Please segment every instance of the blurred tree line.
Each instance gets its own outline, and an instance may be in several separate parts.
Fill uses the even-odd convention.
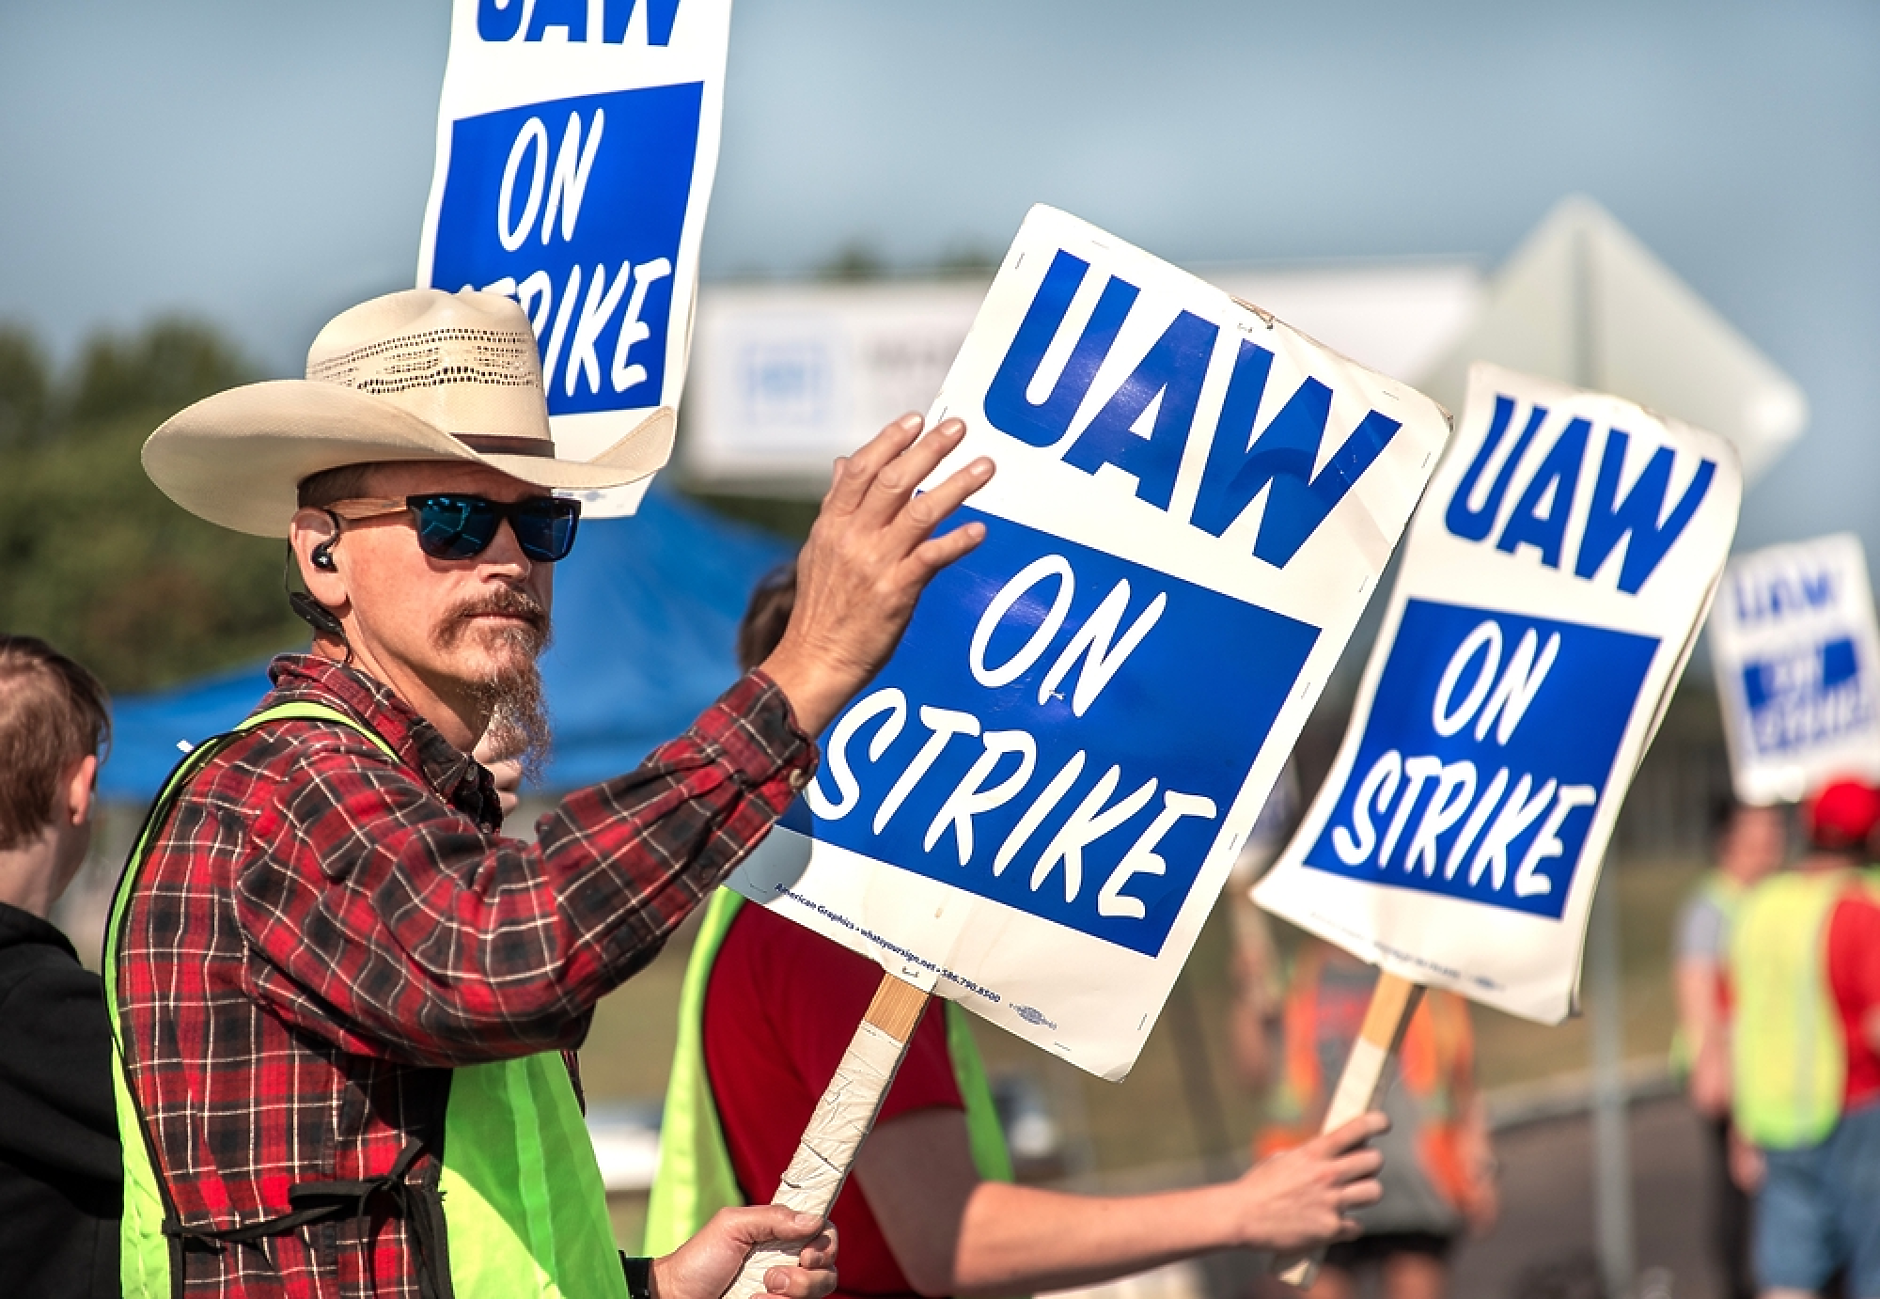
[[[41,636],[95,670],[114,693],[145,690],[253,659],[305,639],[305,630],[289,611],[281,587],[285,542],[242,536],[199,521],[168,500],[143,474],[141,443],[165,418],[203,396],[256,377],[231,344],[205,325],[165,319],[131,335],[100,334],[61,374],[28,330],[0,324],[0,630]]]

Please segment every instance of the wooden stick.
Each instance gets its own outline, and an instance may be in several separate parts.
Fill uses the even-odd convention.
[[[1329,1133],[1369,1110],[1375,1101],[1387,1061],[1398,1048],[1424,988],[1395,974],[1381,973],[1358,1035],[1354,1042],[1326,1112],[1320,1133]],[[1282,1281],[1304,1290],[1315,1282],[1326,1251],[1322,1247],[1308,1254],[1276,1258],[1272,1270]]]
[[[771,1202],[826,1218],[845,1181],[861,1143],[870,1130],[928,1001],[928,993],[890,973],[884,974],[869,1007],[831,1081],[819,1101]],[[803,1244],[755,1249],[724,1299],[746,1299],[767,1294],[763,1277],[769,1268],[795,1266]]]

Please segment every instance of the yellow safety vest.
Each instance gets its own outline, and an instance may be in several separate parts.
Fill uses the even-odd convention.
[[[441,1299],[560,1299],[628,1299],[625,1275],[613,1237],[598,1165],[565,1063],[553,1052],[453,1069],[436,1172],[421,1184],[406,1177],[428,1143],[415,1136],[392,1166],[372,1181],[325,1181],[291,1187],[289,1210],[270,1219],[227,1226],[182,1222],[152,1158],[153,1141],[125,1064],[117,991],[120,939],[141,868],[185,785],[222,746],[257,725],[296,720],[324,721],[358,730],[396,762],[389,744],[348,715],[322,705],[296,702],[251,715],[237,730],[198,745],[172,774],[148,815],[118,887],[107,934],[106,991],[113,1032],[113,1068],[125,1178],[120,1273],[125,1299],[161,1299],[182,1294],[184,1239],[227,1247],[362,1214],[367,1198],[378,1191],[393,1196],[417,1243],[423,1294]]]
[[[1734,918],[1730,940],[1730,970],[1734,1004],[1732,1018],[1733,1116],[1737,1128],[1752,1144],[1781,1151],[1814,1146],[1826,1138],[1840,1118],[1846,1075],[1846,1055],[1841,1024],[1828,981],[1826,932],[1835,905],[1857,882],[1852,870],[1784,872],[1762,881],[1745,895]]]

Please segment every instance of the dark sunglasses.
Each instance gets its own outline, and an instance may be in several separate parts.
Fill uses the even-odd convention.
[[[466,560],[481,554],[491,543],[502,520],[508,520],[522,553],[534,562],[552,563],[567,557],[574,543],[581,507],[578,500],[546,496],[530,497],[514,502],[497,502],[473,494],[437,493],[394,498],[365,498],[336,502],[324,508],[350,522],[408,511],[414,516],[419,546],[426,555],[443,560]]]

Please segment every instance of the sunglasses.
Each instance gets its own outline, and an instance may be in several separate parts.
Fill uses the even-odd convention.
[[[493,541],[500,523],[507,519],[522,553],[534,562],[552,563],[567,557],[574,543],[581,507],[578,500],[547,496],[529,497],[513,502],[499,502],[471,494],[441,493],[392,498],[363,498],[333,503],[325,508],[341,518],[356,521],[409,511],[414,517],[419,545],[424,554],[440,560],[466,560],[481,554]]]

